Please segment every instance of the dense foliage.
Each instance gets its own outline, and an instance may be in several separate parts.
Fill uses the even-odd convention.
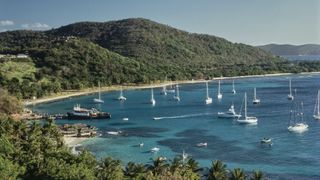
[[[272,53],[276,55],[320,55],[320,45],[314,44],[296,45],[285,45],[271,44],[267,44],[269,45],[259,46],[258,47],[264,50]]]
[[[87,22],[77,23],[47,31],[14,31],[0,33],[0,54],[10,54],[0,58],[0,85],[19,98],[25,98],[40,97],[47,94],[59,92],[65,90],[78,89],[95,86],[100,82],[104,86],[115,84],[123,84],[152,83],[166,80],[209,79],[213,77],[257,74],[319,70],[319,65],[314,66],[306,65],[302,68],[297,64],[290,64],[285,60],[270,54],[258,48],[242,44],[232,43],[224,39],[213,36],[197,34],[193,34],[148,20],[139,18],[101,23]],[[20,53],[25,53],[30,56],[26,58],[17,58],[12,56]]]
[[[4,179],[68,179],[72,180],[83,179],[119,180],[126,179],[146,179],[150,180],[155,179],[175,179],[180,180],[184,179],[197,180],[202,176],[211,179],[243,179],[250,176],[254,179],[263,179],[263,174],[259,171],[255,172],[251,175],[246,174],[242,169],[236,169],[228,173],[225,165],[220,161],[213,162],[208,174],[199,172],[201,169],[196,161],[191,158],[183,159],[179,155],[171,161],[169,161],[162,157],[154,158],[151,164],[142,164],[129,162],[124,168],[120,160],[116,160],[108,157],[99,161],[90,153],[86,151],[82,151],[79,155],[72,154],[70,150],[64,145],[62,137],[56,125],[51,121],[41,125],[35,122],[27,123],[24,121],[14,121],[8,117],[6,118],[2,117],[0,121],[0,177]]]

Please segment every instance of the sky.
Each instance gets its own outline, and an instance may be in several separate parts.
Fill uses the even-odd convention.
[[[296,45],[307,44],[320,44],[320,0],[210,0],[0,0],[0,32],[11,30],[22,29],[45,30],[55,28],[75,22],[88,21],[97,21],[101,22],[139,17],[148,19],[183,30],[194,33],[208,34],[222,37],[230,41],[252,45],[261,45],[273,43],[282,44],[292,44]]]

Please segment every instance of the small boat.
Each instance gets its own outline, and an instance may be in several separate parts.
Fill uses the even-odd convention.
[[[182,156],[182,161],[185,162],[185,159],[186,161],[189,156],[186,152],[185,154],[185,152],[183,149]]]
[[[211,104],[212,103],[212,99],[213,98],[209,97],[209,95],[208,82],[206,82],[206,95],[205,104]]]
[[[207,147],[207,142],[204,142],[196,144],[197,147]]]
[[[175,89],[173,88],[173,84],[174,83],[170,82],[170,89],[167,89],[166,92],[169,93],[175,93]]]
[[[160,117],[153,117],[153,120],[159,120],[163,118]]]
[[[119,94],[118,100],[123,101],[127,100],[125,99],[127,98],[123,96],[123,91],[121,86],[120,92],[120,96]]]
[[[94,98],[93,101],[96,103],[104,103],[104,102],[101,98],[100,84],[100,81],[98,84],[99,88],[98,93],[98,98]]]
[[[272,139],[270,138],[262,138],[260,142],[265,144],[269,144],[272,143]]]
[[[234,79],[233,81],[232,88],[233,86],[232,90],[232,94],[236,94],[236,92],[234,84]]]
[[[240,118],[241,116],[241,115],[236,113],[235,110],[233,103],[228,110],[227,112],[218,112],[218,117],[221,118]]]
[[[179,101],[180,101],[179,90],[179,86],[177,83],[176,88],[176,93],[174,97],[173,96],[174,100]]]
[[[154,100],[153,88],[151,88],[151,96],[150,103],[154,106],[156,103],[155,98]]]
[[[140,144],[139,142],[139,147],[143,147],[144,145],[144,143],[142,141]]]
[[[257,118],[252,116],[253,117],[247,116],[247,95],[245,92],[244,99],[244,109],[245,107],[244,114],[245,112],[244,117],[244,119],[242,119],[238,118],[237,121],[238,123],[243,124],[257,124],[258,120]]]
[[[256,93],[256,88],[254,88],[254,97],[252,102],[254,103],[252,104],[260,104],[260,100],[261,99],[257,98]]]
[[[122,133],[122,131],[108,131],[107,134],[112,135],[118,135]]]
[[[287,129],[288,129],[288,131],[296,133],[302,133],[308,130],[308,123],[307,125],[303,118],[304,113],[303,112],[303,102],[301,102],[301,109],[300,111],[296,110],[298,109],[297,105],[293,104],[293,107],[291,111],[290,112],[290,118],[289,125]]]
[[[292,95],[291,84],[291,77],[289,80],[289,93],[287,97],[288,100],[294,100],[294,96]]]
[[[157,152],[161,149],[157,147],[152,148],[150,151],[153,152]]]
[[[218,82],[218,91],[217,96],[218,100],[221,100],[222,98],[222,94],[220,88],[220,79]]]
[[[122,120],[124,121],[128,121],[130,119],[128,118],[123,118]]]
[[[313,114],[314,119],[319,120],[320,120],[320,106],[319,108],[320,104],[320,90],[318,90],[318,93],[316,102],[314,110],[314,116]]]

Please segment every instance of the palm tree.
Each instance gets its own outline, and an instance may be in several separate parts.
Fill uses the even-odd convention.
[[[97,174],[97,179],[109,180],[118,179],[123,179],[123,173],[121,165],[121,161],[119,160],[114,160],[110,157],[107,157],[100,163]]]
[[[213,162],[212,161],[212,165],[209,171],[209,174],[208,179],[211,180],[223,180],[227,179],[227,176],[226,165],[221,162],[223,161],[217,160]]]
[[[254,180],[262,180],[264,175],[263,174],[261,171],[257,170],[253,171],[252,177],[249,179]]]
[[[231,174],[231,180],[245,180],[246,176],[243,170],[239,168],[237,168],[233,170]]]
[[[189,158],[187,162],[187,166],[193,171],[191,172],[197,172],[199,169],[199,163],[195,160],[193,158]]]
[[[146,172],[145,166],[142,164],[137,164],[133,162],[128,162],[127,166],[126,167],[124,172],[126,176],[131,177],[129,178],[134,178]]]
[[[154,175],[158,175],[163,174],[168,170],[169,165],[166,160],[166,159],[162,157],[159,157],[153,160],[153,165],[150,166],[150,170],[152,171]]]

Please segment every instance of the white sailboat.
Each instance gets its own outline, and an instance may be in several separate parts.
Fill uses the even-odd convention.
[[[233,81],[232,88],[233,86],[232,93],[235,94],[236,94],[236,92],[234,84],[234,79]]]
[[[206,82],[206,96],[205,103],[207,104],[211,104],[212,103],[212,99],[213,98],[209,97],[209,95],[208,82]]]
[[[320,90],[318,90],[317,98],[314,111],[314,116],[313,114],[314,119],[319,120],[320,120],[320,106],[319,108],[320,104]]]
[[[222,94],[220,88],[220,79],[218,82],[218,92],[217,96],[218,100],[221,100],[222,98]]]
[[[232,104],[227,112],[218,112],[218,117],[221,118],[240,118],[241,116],[241,115],[236,113],[235,110],[234,105]]]
[[[118,100],[123,101],[127,100],[125,99],[127,98],[123,96],[123,91],[121,86],[120,92],[120,96],[119,94]]]
[[[301,110],[296,110],[299,108],[295,108],[290,111],[290,120],[289,125],[287,129],[291,132],[300,133],[302,133],[308,130],[308,123],[307,125],[303,118],[304,113],[303,112],[303,102],[301,102]],[[299,120],[300,118],[300,122]]]
[[[160,94],[164,95],[167,95],[167,90],[165,85],[164,85],[160,93]]]
[[[153,106],[157,103],[156,102],[154,98],[153,88],[151,88],[151,97],[150,102]]]
[[[170,80],[170,88],[165,90],[167,91],[165,92],[170,93],[175,93],[175,89],[173,88],[173,84]]]
[[[238,118],[237,121],[238,123],[245,124],[256,124],[258,123],[258,119],[256,117],[250,116],[252,117],[248,116],[247,115],[247,95],[245,92],[244,99],[244,119],[242,119]]]
[[[288,100],[294,100],[294,96],[292,95],[291,84],[291,79],[289,79],[289,93],[287,97]]]
[[[174,100],[179,101],[180,101],[179,90],[179,86],[177,83],[176,88],[176,93],[174,97],[173,96]]]
[[[98,92],[98,98],[94,98],[93,101],[96,103],[104,103],[104,102],[101,98],[100,84],[100,81],[98,84],[99,87]]]
[[[252,104],[260,104],[260,100],[261,99],[257,98],[256,93],[256,88],[254,88],[254,97],[252,102],[254,103]]]

